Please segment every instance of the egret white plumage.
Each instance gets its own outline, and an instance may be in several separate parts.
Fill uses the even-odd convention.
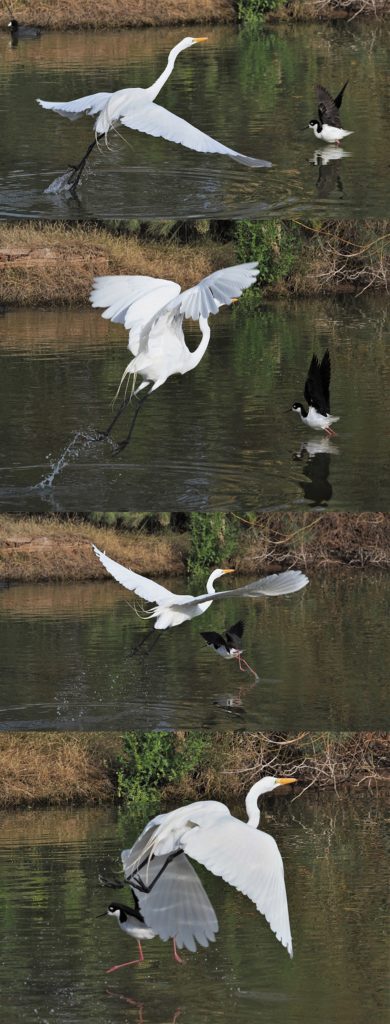
[[[270,162],[246,156],[220,143],[179,117],[154,102],[172,72],[177,58],[180,53],[195,44],[206,41],[207,37],[185,37],[170,51],[166,67],[154,84],[147,88],[131,88],[119,90],[113,93],[103,92],[86,96],[68,101],[53,101],[37,100],[41,107],[52,110],[73,120],[85,113],[91,116],[97,116],[95,123],[95,138],[80,161],[73,169],[68,180],[68,188],[75,191],[88,158],[96,143],[103,138],[107,141],[107,135],[114,126],[119,123],[131,129],[174,142],[198,152],[225,155],[239,162],[252,167],[271,167]]]
[[[206,586],[206,593],[197,596],[176,594],[159,584],[129,569],[110,558],[93,544],[94,551],[102,564],[114,579],[124,587],[154,606],[145,613],[146,618],[155,620],[153,629],[162,631],[168,628],[175,627],[204,613],[214,601],[219,601],[238,596],[251,598],[280,596],[297,592],[307,585],[309,580],[301,571],[289,570],[279,574],[274,574],[237,588],[217,593],[214,586],[216,580],[226,574],[233,573],[234,569],[216,569],[210,574]],[[149,634],[144,637],[145,641]]]
[[[302,422],[314,430],[324,430],[328,436],[337,436],[331,424],[338,421],[339,417],[330,415],[330,387],[331,367],[329,351],[327,349],[320,362],[315,354],[313,354],[304,388],[304,395],[308,405],[307,411],[300,402],[294,402],[288,411],[297,412]]]
[[[208,347],[210,336],[209,315],[217,314],[222,305],[229,305],[254,283],[259,273],[257,261],[215,271],[195,285],[182,292],[179,284],[173,281],[144,276],[107,276],[94,278],[90,300],[93,308],[103,308],[102,317],[123,325],[129,332],[128,346],[133,357],[125,369],[118,390],[127,376],[133,375],[133,390],[123,401],[103,436],[107,436],[133,397],[147,389],[135,412],[127,435],[117,448],[115,454],[120,451],[129,443],[142,403],[173,374],[183,375],[196,367],[203,357]],[[185,342],[183,324],[186,319],[197,321],[201,332],[201,340],[194,351],[190,351]],[[143,381],[135,388],[137,374]]]
[[[304,128],[311,128],[316,138],[321,141],[332,145],[340,145],[341,140],[354,132],[342,129],[339,111],[341,106],[344,92],[348,83],[348,79],[334,100],[329,92],[322,85],[317,85],[318,119],[313,119]]]
[[[214,941],[218,930],[218,921],[211,903],[196,872],[184,853],[178,858],[174,858],[168,862],[166,857],[155,856],[148,864],[147,870],[141,875],[142,867],[140,863],[137,872],[137,884],[134,888],[129,881],[136,909],[125,908],[125,904],[110,904],[110,907],[124,907],[127,912],[127,922],[118,911],[113,914],[124,931],[136,938],[139,943],[139,960],[115,966],[111,971],[142,961],[143,957],[141,942],[145,939],[158,937],[164,941],[173,940],[173,956],[177,963],[182,962],[177,950],[185,948],[191,952],[197,952],[197,944],[205,948]],[[125,879],[128,883],[129,864],[140,848],[142,857],[143,842],[141,838],[141,847],[138,839],[131,849],[122,851],[121,856]],[[113,883],[101,878],[105,885],[120,887],[125,883]],[[164,878],[163,888],[158,882],[162,874]],[[140,884],[142,891],[137,891]]]
[[[144,902],[155,891],[155,906],[165,905],[164,880],[166,871],[175,860],[180,861],[183,854],[193,859],[227,882],[254,902],[258,911],[264,915],[275,935],[292,957],[293,952],[282,858],[275,840],[268,833],[258,830],[260,815],[258,801],[261,795],[272,792],[278,787],[297,782],[294,778],[278,778],[267,776],[254,784],[249,791],[245,802],[248,820],[244,822],[231,815],[227,806],[217,801],[199,801],[155,817],[148,823],[134,846],[127,852],[126,877],[133,890],[137,890],[142,914]],[[155,856],[166,861],[158,875],[145,882],[145,876],[153,867]],[[196,913],[196,903],[188,896],[188,914]]]

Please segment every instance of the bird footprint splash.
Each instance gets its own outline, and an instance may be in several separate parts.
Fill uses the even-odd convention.
[[[94,444],[100,438],[96,432],[78,431],[57,459],[51,463],[51,471],[36,485],[36,489],[50,489],[56,477],[72,462],[76,461],[82,453]]]

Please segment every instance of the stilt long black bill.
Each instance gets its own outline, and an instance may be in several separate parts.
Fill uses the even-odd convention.
[[[143,398],[139,400],[139,404],[135,411],[130,427],[129,431],[125,438],[118,445],[113,454],[115,456],[125,449],[129,443],[131,439],[139,413],[143,405],[149,396],[149,391]]]

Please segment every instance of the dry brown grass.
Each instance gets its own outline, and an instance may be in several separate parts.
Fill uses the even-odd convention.
[[[144,533],[142,527],[130,531],[94,525],[81,519],[63,519],[54,515],[28,516],[18,515],[0,515],[0,580],[25,582],[48,581],[80,582],[107,578],[107,574],[92,552],[92,543],[108,551],[111,557],[131,566],[137,571],[150,576],[181,575],[185,573],[190,544],[190,534],[169,529],[157,534]],[[231,560],[238,572],[249,576],[288,567],[295,567],[308,571],[346,567],[386,569],[390,567],[390,513],[299,512],[273,512],[248,520],[231,512],[230,518],[241,526]]]
[[[184,801],[201,798],[230,799],[241,796],[261,775],[288,776],[297,778],[304,789],[314,786],[320,788],[382,784],[390,782],[390,737],[388,733],[366,732],[346,733],[302,732],[298,735],[256,732],[230,733],[213,733],[212,749],[208,759],[193,776],[186,777],[178,783],[165,788],[163,796],[167,801],[180,799]]]
[[[132,566],[135,570],[151,576],[179,574],[185,572],[185,556],[188,543],[186,537],[180,534],[167,534],[157,537],[146,535],[141,532],[130,533],[112,530],[83,522],[61,520],[55,516],[31,517],[20,515],[1,515],[0,520],[0,579],[8,581],[75,581],[107,578],[107,574],[91,549],[92,542],[109,552],[111,557]]]
[[[42,803],[59,804],[74,802],[96,803],[114,799],[116,792],[116,778],[117,756],[120,740],[116,733],[5,733],[0,734],[0,807],[23,806]]]
[[[302,256],[286,283],[281,282],[281,288],[297,294],[313,295],[339,291],[344,292],[348,291],[360,294],[368,289],[388,290],[390,278],[390,222],[383,219],[379,221],[372,220],[360,221],[352,220],[330,221],[322,225],[313,225],[300,221],[293,221],[303,229],[303,243]]]
[[[229,264],[233,258],[233,246],[206,239],[188,244],[174,240],[142,240],[132,236],[118,235],[102,227],[41,222],[0,223],[0,302],[9,305],[73,305],[87,302],[95,274],[147,274],[177,280],[184,289],[213,271]]]
[[[63,0],[9,0],[9,5],[20,22],[27,22],[31,25],[52,29],[79,28],[110,28],[152,26],[176,24],[229,22],[236,20],[236,6],[234,0],[164,0],[158,4],[153,0],[67,0],[66,4]],[[8,10],[2,12],[0,24],[4,28],[9,19]]]
[[[329,512],[319,514],[314,512],[272,512],[263,514],[251,524],[239,517],[234,517],[246,528],[245,543],[235,561],[236,567],[242,573],[253,574],[266,568],[297,567],[304,570],[330,568],[344,566],[390,568],[390,513],[355,513]]]

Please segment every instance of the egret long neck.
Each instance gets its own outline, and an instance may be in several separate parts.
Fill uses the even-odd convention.
[[[206,592],[211,595],[215,594],[214,582],[216,578],[218,578],[220,574],[220,570],[214,570],[211,574],[207,582],[206,587]]]
[[[189,353],[188,362],[189,369],[192,369],[198,365],[206,351],[210,340],[210,327],[207,319],[200,317],[199,320],[199,324],[202,334],[201,340],[194,352]]]
[[[167,64],[164,70],[153,85],[146,90],[150,99],[154,100],[161,90],[167,80],[170,76],[173,70],[177,56],[181,51],[181,44],[179,44],[171,50],[169,54]]]
[[[256,829],[260,822],[260,811],[258,805],[258,801],[259,797],[264,790],[262,783],[262,779],[260,781],[252,786],[246,797],[245,804],[248,817],[248,825]]]

